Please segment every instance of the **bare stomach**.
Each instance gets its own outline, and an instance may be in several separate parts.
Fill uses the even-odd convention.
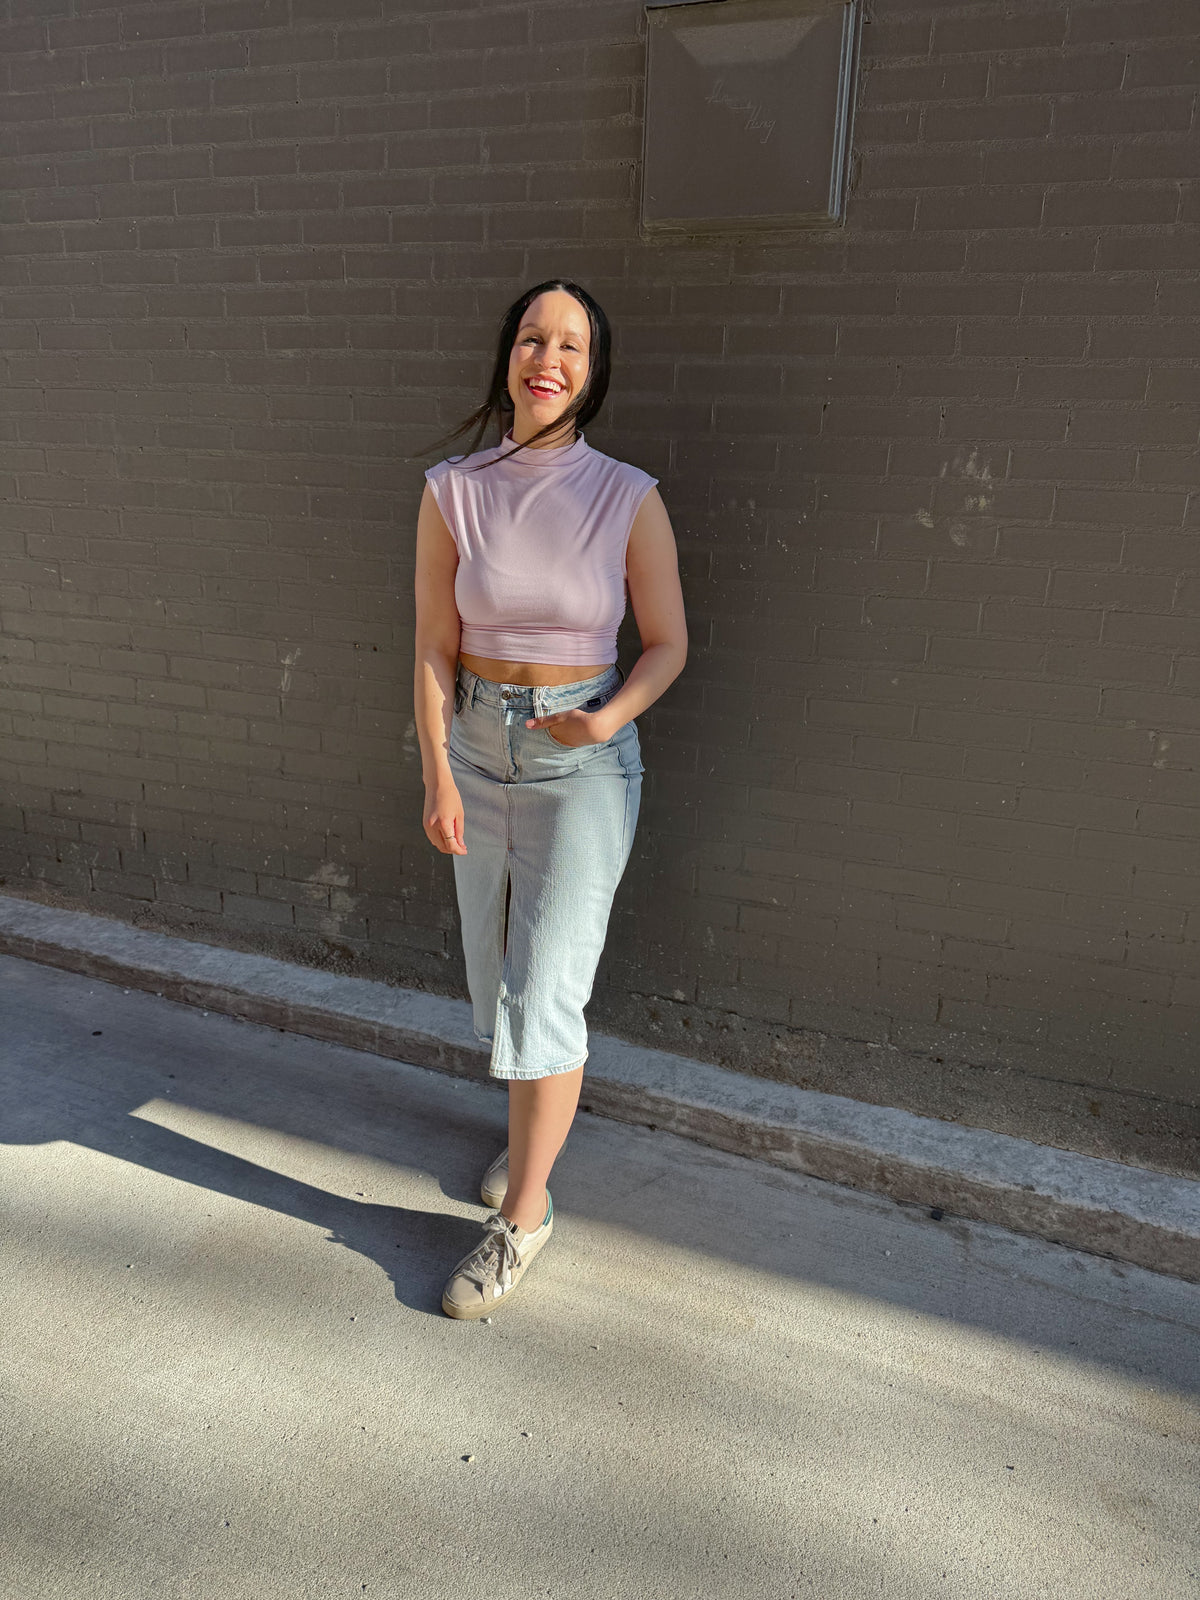
[[[461,653],[460,661],[469,671],[486,680],[522,686],[558,686],[593,678],[609,670],[608,664],[593,665],[577,665],[545,664],[499,660]]]

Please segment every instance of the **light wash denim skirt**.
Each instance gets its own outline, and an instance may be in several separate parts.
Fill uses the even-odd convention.
[[[613,897],[628,860],[638,813],[643,769],[636,726],[630,721],[605,743],[578,748],[565,747],[546,729],[526,729],[525,719],[574,708],[601,709],[624,682],[615,665],[596,677],[557,687],[527,687],[484,680],[459,665],[449,745],[449,763],[463,803],[466,854],[453,859],[475,1033],[491,1050],[491,1076],[502,1079],[534,1079],[574,1070],[587,1060],[587,1032],[584,1015],[605,939]]]

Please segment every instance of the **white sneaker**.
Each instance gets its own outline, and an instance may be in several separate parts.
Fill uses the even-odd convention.
[[[445,1314],[455,1319],[476,1320],[490,1314],[499,1301],[516,1287],[533,1258],[550,1237],[553,1225],[553,1204],[547,1190],[547,1212],[543,1222],[536,1230],[526,1231],[496,1212],[485,1221],[483,1239],[457,1266],[445,1285],[442,1298],[442,1308]]]
[[[482,1178],[480,1192],[483,1203],[493,1209],[499,1209],[506,1195],[509,1179],[508,1151],[507,1146],[498,1158],[489,1166]]]

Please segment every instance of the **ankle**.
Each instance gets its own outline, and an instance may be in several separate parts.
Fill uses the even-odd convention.
[[[534,1232],[543,1225],[549,1213],[550,1204],[548,1191],[543,1191],[540,1200],[528,1201],[523,1198],[520,1202],[511,1201],[507,1195],[501,1209],[501,1213],[509,1222],[515,1222],[524,1232]]]

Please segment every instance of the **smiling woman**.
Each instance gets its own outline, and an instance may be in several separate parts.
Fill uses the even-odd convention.
[[[580,430],[601,408],[609,382],[610,327],[598,303],[574,282],[553,280],[525,291],[503,317],[488,399],[448,439],[476,430],[471,452],[429,468],[417,530],[415,702],[426,794],[424,829],[433,846],[453,859],[476,1034],[491,1047],[491,1075],[509,1081],[509,1146],[484,1174],[481,1196],[496,1208],[478,1245],[451,1274],[441,1304],[450,1317],[479,1318],[514,1287],[553,1229],[548,1177],[575,1115],[587,1053],[585,1015],[615,893],[631,849],[643,770],[634,720],[677,678],[686,658],[686,630],[672,529],[652,476],[591,448]],[[626,680],[616,666],[616,636],[628,602],[633,606],[643,650]],[[491,422],[511,416],[498,446],[478,448]]]

